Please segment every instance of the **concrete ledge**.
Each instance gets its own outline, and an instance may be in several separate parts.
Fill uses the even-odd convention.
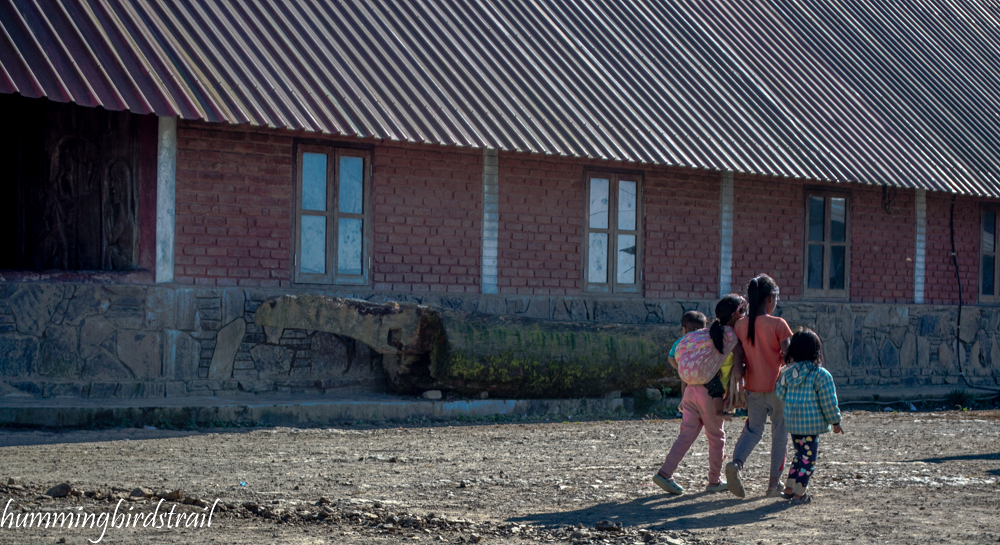
[[[998,393],[985,390],[974,389],[959,385],[950,385],[948,386],[925,386],[917,388],[888,388],[864,389],[838,388],[838,398],[841,403],[850,402],[868,402],[919,401],[945,398],[955,390],[964,391],[976,399],[988,399],[997,397]]]
[[[100,399],[74,398],[36,398],[12,397],[0,398],[0,426],[17,427],[76,428],[153,425],[173,427],[198,426],[281,426],[302,427],[336,425],[358,422],[388,422],[412,420],[448,421],[505,416],[551,416],[555,418],[600,417],[617,412],[633,412],[636,400],[629,398],[541,399],[489,399],[434,401],[382,394],[365,393],[361,395],[323,396],[284,395],[198,396],[175,398]],[[886,402],[942,399],[958,388],[950,386],[913,389],[842,389],[837,392],[841,402]],[[665,398],[648,407],[658,414],[670,413],[680,403],[680,398]],[[986,399],[996,397],[996,393],[979,390],[965,389],[974,398]]]
[[[565,418],[582,415],[599,415],[632,409],[632,399],[477,400],[431,401],[385,396],[357,398],[303,398],[299,396],[256,396],[252,398],[191,397],[178,399],[148,399],[122,400],[111,405],[108,400],[64,399],[28,399],[0,400],[0,426],[23,427],[93,427],[135,425],[171,426],[180,427],[193,424],[199,426],[318,426],[356,422],[381,422],[413,419],[454,420],[494,416],[549,415]]]

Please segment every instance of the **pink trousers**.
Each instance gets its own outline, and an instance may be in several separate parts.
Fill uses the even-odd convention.
[[[704,428],[709,447],[709,484],[720,483],[720,474],[724,457],[725,435],[723,427],[724,421],[716,412],[712,399],[703,385],[688,385],[686,389],[680,406],[683,412],[683,416],[679,434],[658,473],[671,478],[678,465]]]

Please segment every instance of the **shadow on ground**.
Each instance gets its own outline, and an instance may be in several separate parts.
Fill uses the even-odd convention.
[[[950,461],[961,461],[984,460],[993,460],[1000,461],[1000,452],[996,453],[981,453],[966,455],[928,458],[916,460],[909,460],[905,462],[920,462],[938,464]]]
[[[618,521],[624,526],[647,528],[668,527],[675,530],[694,529],[706,529],[753,524],[788,509],[788,503],[776,501],[772,498],[760,497],[743,500],[727,494],[715,494],[703,492],[678,496],[651,496],[624,503],[605,503],[578,510],[540,513],[507,519],[512,522],[546,525],[575,525],[581,522],[589,527],[602,520]],[[740,507],[735,511],[729,508]]]

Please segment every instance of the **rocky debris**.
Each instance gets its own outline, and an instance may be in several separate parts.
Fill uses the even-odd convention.
[[[384,535],[407,540],[418,538],[449,542],[482,543],[507,540],[552,542],[564,541],[579,545],[589,544],[628,545],[643,543],[682,545],[686,543],[677,534],[625,527],[619,522],[602,520],[589,529],[582,524],[574,525],[547,526],[500,521],[477,521],[431,513],[422,514],[400,510],[398,502],[357,499],[333,499],[323,496],[314,501],[302,501],[291,499],[256,500],[239,503],[231,501],[210,502],[179,490],[163,491],[153,494],[148,488],[138,487],[132,490],[114,487],[109,490],[89,490],[79,493],[80,498],[71,497],[72,486],[63,482],[45,495],[35,493],[35,502],[91,501],[95,503],[105,501],[113,503],[123,499],[143,501],[148,498],[155,497],[184,504],[186,509],[205,509],[215,505],[215,517],[264,519],[269,524],[292,525],[314,524],[329,525],[344,529],[350,528],[364,535]],[[38,488],[8,479],[8,487],[21,486],[27,490]],[[472,480],[459,482],[459,487],[472,486]]]
[[[137,487],[131,491],[130,496],[133,497],[150,498],[154,496],[153,492],[147,488]]]
[[[179,502],[183,500],[185,496],[183,491],[178,489],[179,490],[168,491],[164,490],[157,493],[156,496],[162,499],[169,501]]]
[[[60,498],[64,497],[69,496],[72,491],[72,486],[68,483],[64,482],[50,488],[44,495],[54,498]]]
[[[439,390],[430,390],[423,392],[422,397],[429,400],[438,400],[442,399],[442,392]]]
[[[25,490],[23,483],[18,479],[13,478],[12,476],[7,479],[6,487],[8,491],[15,492],[19,492]]]
[[[599,531],[606,532],[613,532],[617,533],[622,531],[622,524],[619,522],[612,522],[608,520],[602,520],[595,524],[595,529]]]
[[[684,545],[678,534],[625,527],[620,522],[600,521],[592,529],[582,526],[547,526],[491,521],[476,521],[433,514],[420,514],[394,510],[391,505],[366,500],[348,499],[332,500],[321,498],[315,502],[298,502],[294,500],[275,500],[267,506],[254,501],[231,506],[232,516],[240,518],[248,516],[266,519],[277,524],[331,524],[342,528],[351,527],[377,534],[387,534],[400,538],[429,537],[433,540],[453,542],[457,536],[459,541],[469,543],[493,542],[492,538],[550,542],[568,540],[576,544],[595,543],[619,545],[632,545],[636,543],[668,543],[675,545]]]

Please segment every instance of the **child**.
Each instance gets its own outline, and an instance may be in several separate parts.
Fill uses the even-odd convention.
[[[691,358],[686,357],[687,344],[698,345],[698,334],[704,331],[696,331],[684,337],[684,341],[678,344],[676,355],[679,359],[679,372],[693,382],[685,389],[682,400],[683,417],[680,432],[658,473],[653,478],[653,482],[667,493],[682,494],[684,489],[674,481],[673,474],[677,466],[704,427],[709,444],[709,484],[705,491],[720,492],[727,489],[726,483],[720,479],[725,443],[720,393],[719,404],[710,396],[704,377],[717,377],[720,368],[731,354],[737,365],[742,365],[742,352],[732,326],[739,317],[744,302],[741,296],[730,294],[722,299],[716,306],[717,319],[708,333],[711,337],[710,352],[705,351],[696,346],[691,347],[702,357],[690,365]]]
[[[784,403],[784,415],[786,427],[792,438],[795,454],[782,497],[791,500],[792,505],[810,503],[811,499],[806,490],[818,453],[818,435],[829,432],[832,426],[834,433],[844,433],[841,424],[841,417],[834,382],[830,373],[822,367],[822,355],[821,342],[817,334],[808,329],[800,329],[792,336],[785,360],[788,365],[782,370],[776,389],[776,394]]]
[[[773,391],[783,362],[783,354],[793,333],[783,318],[772,316],[779,299],[779,289],[773,279],[763,274],[751,280],[748,286],[749,315],[736,323],[735,330],[745,352],[746,364],[744,384],[748,417],[733,452],[733,462],[726,465],[726,475],[730,492],[739,497],[746,497],[740,474],[744,463],[762,437],[767,418],[770,414],[772,436],[770,473],[767,496],[771,497],[780,496],[779,481],[783,472],[787,448],[787,435],[784,424],[784,407]]]
[[[668,354],[668,361],[675,370],[679,368],[675,356],[676,349],[682,338],[690,332],[705,328],[707,320],[703,313],[696,311],[688,311],[682,316],[681,323],[681,327],[682,331],[681,335],[673,344]],[[682,380],[681,385],[681,396],[683,397],[686,385]]]

